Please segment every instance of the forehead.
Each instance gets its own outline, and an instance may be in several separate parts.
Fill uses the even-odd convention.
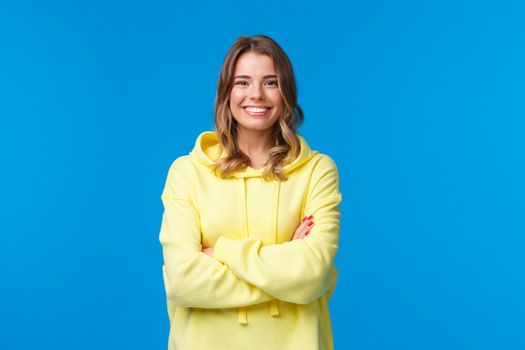
[[[276,74],[275,69],[274,63],[271,57],[265,55],[252,52],[248,52],[241,55],[237,61],[235,67],[234,74],[237,75],[263,76],[265,75]]]

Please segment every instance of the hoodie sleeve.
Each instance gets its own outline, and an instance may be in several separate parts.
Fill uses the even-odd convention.
[[[340,213],[339,204],[342,200],[342,196],[339,190],[339,179],[336,165],[330,157],[326,155],[319,160],[312,174],[304,209],[304,216],[313,215],[315,223],[309,235],[304,238],[273,245],[263,246],[261,240],[253,238],[237,240],[222,236],[217,240],[214,250],[214,257],[232,268],[234,273],[242,279],[281,300],[298,304],[307,304],[317,299],[327,292],[331,297],[337,278],[337,269],[334,264],[334,259],[339,246],[340,224]]]
[[[274,298],[252,285],[240,279],[226,266],[202,252],[199,218],[198,213],[191,199],[185,179],[175,167],[176,160],[170,168],[164,189],[161,197],[164,207],[159,239],[162,246],[164,262],[162,268],[166,294],[169,301],[176,305],[183,307],[214,308],[228,308],[246,306],[268,301]]]

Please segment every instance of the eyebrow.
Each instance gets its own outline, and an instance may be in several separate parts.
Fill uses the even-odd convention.
[[[238,75],[234,77],[234,79],[237,78],[245,78],[249,79],[251,77],[248,75]],[[267,75],[262,77],[264,78],[263,79],[271,78],[275,78],[278,76],[276,75]]]

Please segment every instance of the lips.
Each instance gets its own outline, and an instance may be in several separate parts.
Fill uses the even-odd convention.
[[[272,107],[262,106],[244,106],[242,107],[246,112],[248,114],[254,116],[261,116],[266,114],[271,108]]]
[[[268,106],[256,105],[248,105],[246,106],[242,106],[242,108],[247,109],[268,109],[272,108]]]

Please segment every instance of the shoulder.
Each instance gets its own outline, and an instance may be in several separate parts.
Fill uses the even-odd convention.
[[[182,182],[187,184],[191,182],[190,180],[191,178],[193,163],[188,155],[182,155],[171,162],[171,163],[167,171],[166,177],[166,181],[169,182],[181,183]]]
[[[311,168],[309,183],[309,187],[311,191],[332,189],[328,192],[333,192],[335,196],[340,196],[339,189],[339,181],[340,183],[338,167],[335,160],[329,155],[322,153],[317,153],[312,159],[313,165]]]
[[[168,176],[175,175],[188,177],[193,173],[194,165],[189,155],[182,155],[172,161],[168,169]]]
[[[313,165],[313,172],[316,173],[333,172],[338,173],[338,169],[336,161],[330,156],[324,153],[317,152],[312,158],[311,161]]]
[[[162,197],[171,198],[177,198],[188,199],[192,198],[192,194],[194,185],[191,180],[191,177],[187,175],[191,173],[191,161],[187,155],[183,155],[172,161],[167,172],[163,193],[162,192]]]
[[[183,173],[188,171],[188,169],[192,167],[192,162],[189,155],[184,155],[180,156],[174,160],[172,162],[169,169],[169,172],[175,171],[176,172]]]

